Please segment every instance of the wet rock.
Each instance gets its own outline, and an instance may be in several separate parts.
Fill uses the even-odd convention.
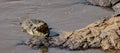
[[[95,5],[108,7],[113,6],[119,2],[119,0],[86,0],[88,1],[92,4]]]

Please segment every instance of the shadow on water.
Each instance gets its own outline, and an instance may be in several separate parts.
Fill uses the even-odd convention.
[[[107,51],[103,51],[106,53],[120,53],[120,50],[105,50]]]
[[[115,12],[114,11],[112,8],[108,7],[100,7],[103,9],[111,12]]]
[[[50,35],[48,36],[52,37],[60,35],[59,34],[59,33],[52,31],[50,31]]]

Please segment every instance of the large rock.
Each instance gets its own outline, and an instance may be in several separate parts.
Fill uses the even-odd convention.
[[[89,1],[91,4],[100,6],[104,6],[108,7],[113,6],[120,1],[120,0],[86,0]]]
[[[77,49],[81,49],[94,48],[98,48],[100,47],[105,50],[110,49],[120,49],[120,17],[114,17],[110,18],[106,18],[102,20],[96,22],[89,25],[84,28],[80,29],[70,32],[65,32],[59,36],[57,37],[52,37],[52,40],[50,42],[51,46],[53,46],[65,48],[72,49],[72,50]]]

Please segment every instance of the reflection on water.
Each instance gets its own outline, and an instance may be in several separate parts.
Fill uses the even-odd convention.
[[[103,51],[106,53],[120,53],[120,50],[105,50],[107,51]]]
[[[104,50],[106,51],[101,50],[105,53],[120,53],[120,50]],[[48,47],[46,46],[42,46],[41,49],[41,53],[48,53]],[[80,51],[81,51],[81,50],[80,49]],[[84,51],[84,50],[83,49],[83,51]],[[86,52],[85,51],[85,53],[86,53]],[[96,53],[96,52],[95,51],[95,53]],[[98,51],[98,53],[99,53],[99,52]]]
[[[48,53],[48,47],[46,46],[42,46],[41,49],[41,53]]]

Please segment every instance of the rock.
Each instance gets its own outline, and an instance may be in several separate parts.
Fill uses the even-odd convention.
[[[23,21],[21,26],[22,26],[23,31],[33,36],[32,37],[32,38],[28,40],[27,39],[24,43],[29,46],[34,48],[35,47],[39,47],[41,45],[45,45],[48,46],[49,45],[48,42],[49,44],[48,39],[49,35],[50,31],[49,31],[47,23],[44,22],[44,21],[37,19],[25,19],[27,20]],[[43,43],[44,43],[45,44],[43,44]]]
[[[101,6],[109,7],[113,6],[119,2],[119,0],[86,0],[89,1],[91,4]]]

